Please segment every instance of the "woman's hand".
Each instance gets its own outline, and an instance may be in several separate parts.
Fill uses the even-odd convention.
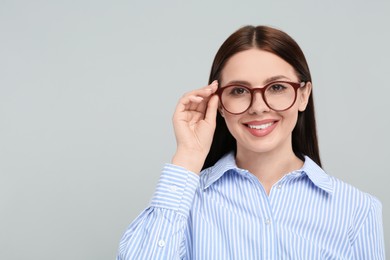
[[[206,157],[210,149],[216,124],[216,116],[218,108],[218,96],[214,94],[218,87],[218,82],[214,81],[209,85],[200,89],[189,92],[182,97],[177,105],[173,118],[173,122],[177,145],[177,149],[172,161],[173,164],[181,166],[195,173],[199,173],[204,163]]]

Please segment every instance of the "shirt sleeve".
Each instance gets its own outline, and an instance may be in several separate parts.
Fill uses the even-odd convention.
[[[120,242],[117,258],[117,260],[140,259],[177,259],[181,258],[180,253],[185,253],[183,240],[188,218],[195,192],[199,184],[199,176],[181,167],[170,164],[166,164],[164,167],[154,195],[148,208],[143,211],[130,225],[124,234]]]
[[[382,215],[382,207],[381,202],[377,199],[371,196],[371,207],[369,212],[367,216],[359,230],[357,234],[356,239],[353,245],[354,253],[355,256],[354,259],[385,259],[384,236],[383,230]]]

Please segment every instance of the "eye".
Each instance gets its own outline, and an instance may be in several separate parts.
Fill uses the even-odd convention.
[[[273,84],[267,88],[267,91],[273,92],[277,93],[275,92],[282,92],[286,90],[288,88],[282,84],[278,83],[274,83],[276,84]]]
[[[247,89],[243,87],[237,86],[233,86],[229,88],[229,94],[232,95],[238,96],[247,94],[249,93],[248,89]]]

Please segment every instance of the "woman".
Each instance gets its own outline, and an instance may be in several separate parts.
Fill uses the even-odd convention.
[[[180,100],[173,117],[173,121],[177,144],[177,150],[170,164],[165,165],[154,196],[149,207],[132,223],[121,240],[118,259],[378,259],[385,259],[382,223],[381,203],[374,197],[328,175],[322,170],[317,141],[311,78],[304,55],[295,41],[283,31],[264,26],[246,26],[233,33],[223,44],[217,53],[213,63],[208,86],[185,94]]]

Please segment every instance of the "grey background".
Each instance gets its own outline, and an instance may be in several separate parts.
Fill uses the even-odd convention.
[[[296,39],[306,54],[312,72],[323,165],[328,172],[379,198],[382,202],[386,246],[389,253],[390,227],[389,171],[390,123],[389,117],[390,33],[389,1],[192,1],[14,1],[0,0],[0,259],[114,259],[119,240],[128,225],[147,205],[152,195],[163,164],[169,162],[175,149],[171,118],[177,100],[183,93],[206,84],[211,63],[215,53],[226,37],[241,26],[249,24],[264,24],[280,28]]]

